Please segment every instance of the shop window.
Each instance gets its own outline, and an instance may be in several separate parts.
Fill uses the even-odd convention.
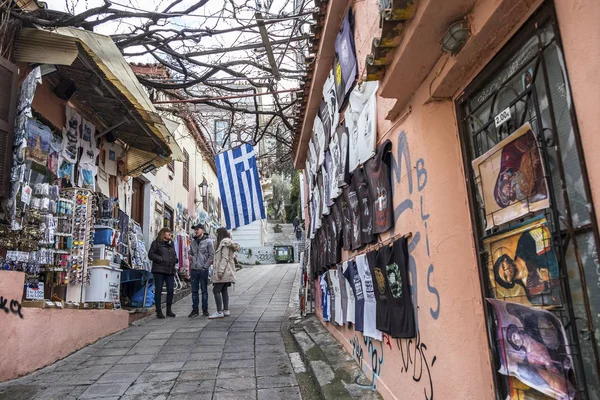
[[[480,278],[485,297],[547,310],[556,316],[564,328],[567,341],[551,343],[561,334],[558,328],[529,328],[529,340],[538,347],[507,348],[508,327],[500,339],[497,331],[506,327],[497,317],[499,313],[486,301],[486,312],[494,372],[506,369],[506,358],[521,351],[522,359],[518,366],[535,380],[541,389],[553,390],[569,381],[577,399],[600,398],[599,365],[597,333],[600,328],[600,292],[597,277],[599,235],[591,195],[554,9],[547,5],[540,9],[473,82],[457,102],[457,108],[477,248],[479,255]],[[497,399],[538,398],[539,392],[524,386],[514,378],[496,372]],[[561,362],[572,364],[566,369]]]
[[[184,157],[183,168],[183,187],[187,190],[189,190],[189,165],[190,163],[189,156],[188,152],[184,149],[183,150]]]

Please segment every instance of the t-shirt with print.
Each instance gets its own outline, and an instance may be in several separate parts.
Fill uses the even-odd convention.
[[[357,267],[356,263],[353,259],[348,262],[348,267],[344,273],[345,278],[349,281],[353,292],[355,309],[354,318],[355,330],[363,333],[364,319],[364,311],[365,301],[362,283]]]
[[[416,335],[414,312],[410,293],[408,267],[408,247],[406,238],[402,238],[393,243],[393,247],[385,246],[379,250],[378,261],[378,267],[385,271],[386,285],[386,293],[388,300],[388,323],[390,336],[394,338],[412,338]]]
[[[331,155],[331,160],[332,166],[330,183],[331,187],[330,194],[333,201],[340,196],[342,192],[342,188],[339,186],[338,181],[341,157],[340,155],[339,140],[338,134],[334,132],[331,142],[329,146],[329,150]]]
[[[326,274],[320,275],[321,297],[322,315],[324,321],[329,322],[330,320],[330,296],[328,286],[326,280]]]
[[[348,202],[348,197],[349,187],[344,188],[342,196],[337,199],[338,207],[341,211],[342,216],[343,220],[342,227],[342,248],[345,250],[350,250],[352,247],[352,233],[353,229],[350,210]]]
[[[342,275],[345,285],[347,297],[346,320],[349,326],[355,323],[355,298],[354,293],[352,288],[352,284],[348,277],[350,276],[348,269],[348,262],[344,262],[342,265]]]
[[[377,330],[376,317],[376,310],[377,304],[374,292],[373,282],[367,259],[365,254],[361,254],[356,257],[356,265],[362,284],[364,296],[364,318],[363,335],[368,336],[376,340],[382,341],[382,335],[381,331]]]
[[[333,205],[332,186],[332,182],[335,178],[334,167],[330,151],[327,149],[325,156],[325,163],[324,167],[327,174],[326,176],[327,180],[324,179],[324,185],[326,185],[325,190],[326,200],[326,204],[328,208]]]
[[[329,296],[329,301],[330,321],[335,323],[336,317],[336,304],[337,300],[330,271],[331,270],[327,270],[324,275],[326,280]]]
[[[118,161],[122,154],[122,147],[115,142],[111,143],[105,142],[103,146],[105,153],[104,163],[105,165],[105,170],[108,175],[116,176],[118,169]]]
[[[331,121],[330,115],[327,104],[323,98],[322,98],[320,103],[319,108],[318,114],[323,124],[325,140],[326,147],[330,143],[331,134],[334,129],[332,126],[333,121]]]
[[[391,177],[389,165],[385,162],[393,143],[387,139],[378,149],[376,155],[366,163],[364,169],[368,178],[370,195],[373,202],[373,233],[378,234],[388,231],[393,225],[393,202],[391,188]]]
[[[351,185],[344,189],[344,194],[346,201],[348,205],[351,227],[351,249],[356,250],[362,246],[361,235],[361,226],[360,209],[358,196],[355,189],[354,185]]]
[[[354,21],[352,9],[349,9],[344,18],[340,31],[339,31],[334,44],[336,56],[336,60],[334,64],[335,87],[338,100],[339,110],[341,111],[344,105],[344,101],[347,94],[351,91],[356,79],[358,73],[358,69],[354,39]]]
[[[378,260],[378,251],[374,250],[367,253],[367,259],[374,285],[374,291],[377,303],[376,310],[376,327],[380,332],[389,333],[389,314],[386,287],[385,270],[383,269],[377,264]]]
[[[343,228],[344,230],[343,217],[340,207],[339,197],[334,204],[331,212],[333,224],[334,224],[335,230],[333,246],[334,252],[334,259],[336,264],[341,262],[342,253],[341,252],[342,248],[343,236]]]
[[[358,168],[353,172],[352,185],[354,188],[358,197],[360,213],[360,238],[362,245],[371,243],[377,238],[373,233],[372,202],[369,190],[369,183],[365,174],[363,168]]]
[[[340,297],[341,317],[343,325],[347,324],[348,297],[346,285],[346,280],[343,274],[343,269],[342,264],[337,264],[336,268],[337,272],[336,275],[338,279],[338,283],[340,290]]]
[[[343,326],[344,322],[342,307],[342,300],[341,291],[337,269],[332,269],[328,270],[330,286],[334,294],[335,302],[332,302],[332,308],[334,309],[333,318],[332,318],[337,325]]]
[[[348,168],[349,156],[349,133],[347,127],[342,125],[337,128],[336,133],[338,140],[338,145],[340,150],[339,155],[339,162],[337,180],[338,187],[343,187],[347,186],[350,182],[350,176]]]

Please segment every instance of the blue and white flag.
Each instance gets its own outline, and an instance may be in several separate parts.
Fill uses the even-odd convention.
[[[217,155],[216,162],[220,193],[224,211],[227,229],[232,229],[249,224],[258,219],[265,219],[265,212],[262,192],[254,148],[248,144],[243,145]]]

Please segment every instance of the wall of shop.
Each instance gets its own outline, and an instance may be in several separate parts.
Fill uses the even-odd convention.
[[[184,121],[170,115],[166,117],[175,120],[180,124],[174,136],[180,147],[189,153],[189,185],[187,189],[183,185],[183,162],[175,162],[173,171],[167,166],[161,167],[155,174],[151,173],[144,174],[144,178],[147,182],[148,194],[145,198],[146,205],[145,210],[149,212],[145,221],[144,232],[147,236],[148,245],[154,239],[162,226],[165,205],[174,211],[174,230],[179,231],[183,226],[183,219],[190,216],[195,222],[203,209],[200,190],[198,186],[205,177],[209,185],[208,196],[220,197],[218,190],[218,180],[215,172],[207,161],[203,157],[192,134],[186,126]]]
[[[394,102],[378,96],[378,144],[387,139],[392,140],[392,179],[394,196],[395,226],[390,233],[382,236],[383,241],[390,235],[412,233],[409,243],[411,291],[418,329],[417,337],[413,339],[392,339],[385,335],[382,342],[363,337],[361,333],[329,323],[324,324],[361,366],[373,386],[387,399],[431,399],[435,398],[490,399],[495,397],[492,376],[493,370],[485,325],[477,257],[475,250],[454,100],[535,9],[541,2],[532,2],[527,12],[518,16],[520,23],[496,47],[477,49],[482,58],[463,71],[464,81],[454,83],[457,89],[452,99],[431,102],[432,80],[444,78],[443,66],[434,68],[409,101],[410,108],[399,113],[400,117],[393,122],[385,119]],[[575,105],[595,207],[599,207],[600,175],[600,130],[595,117],[600,99],[600,82],[596,72],[600,66],[600,28],[596,22],[600,16],[600,3],[593,0],[555,3]],[[360,76],[366,55],[370,53],[373,34],[378,28],[377,1],[354,3],[356,15],[355,36]],[[473,29],[478,30],[477,20],[496,7],[495,1],[480,1],[471,12]],[[319,283],[315,280],[316,304],[322,303]],[[344,252],[343,259],[351,258],[356,254]],[[390,78],[399,80],[411,78],[404,76]]]
[[[0,311],[2,320],[2,350],[0,354],[0,382],[15,378],[51,364],[88,345],[95,342],[101,338],[124,329],[128,327],[129,313],[123,310],[85,310],[61,309],[21,308],[20,304],[25,273],[17,272],[0,271],[0,306],[6,301],[7,313]]]

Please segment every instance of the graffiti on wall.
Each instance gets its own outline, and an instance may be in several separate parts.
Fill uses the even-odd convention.
[[[0,310],[3,310],[6,314],[11,313],[15,315],[18,315],[22,320],[24,317],[22,313],[22,306],[19,302],[19,301],[12,299],[9,303],[9,299],[2,296],[0,296]]]
[[[434,398],[434,387],[431,374],[431,371],[437,358],[435,355],[429,360],[427,354],[427,346],[421,342],[420,332],[417,332],[416,338],[406,339],[396,339],[397,348],[399,349],[402,363],[399,372],[401,374],[407,374],[412,376],[413,381],[423,384],[424,399],[431,400]]]
[[[362,342],[356,334],[355,336],[350,342],[353,348],[352,357],[356,359],[362,371],[367,375],[365,370],[369,367],[363,363],[365,355],[368,359],[371,371],[371,377],[369,386],[375,391],[377,388],[377,381],[380,375],[384,359],[382,342],[376,341],[380,345],[376,345],[370,337],[363,336]],[[355,383],[364,386],[358,380],[361,377],[356,377]],[[364,344],[366,351],[362,348]]]

